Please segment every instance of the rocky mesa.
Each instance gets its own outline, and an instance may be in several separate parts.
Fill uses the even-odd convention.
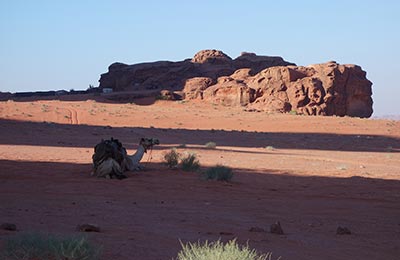
[[[343,65],[332,61],[320,64],[305,66],[297,66],[293,63],[288,62],[280,57],[260,56],[253,53],[243,53],[238,57],[233,59],[221,51],[217,50],[204,50],[199,52],[191,59],[176,62],[162,61],[129,65],[121,63],[114,63],[109,66],[107,73],[101,75],[99,89],[110,88],[116,91],[160,90],[160,93],[169,97],[176,96],[183,99],[193,99],[222,104],[228,106],[242,106],[251,111],[263,111],[271,113],[284,113],[291,112],[306,115],[369,117],[372,115],[372,82],[366,78],[366,72],[357,65]]]

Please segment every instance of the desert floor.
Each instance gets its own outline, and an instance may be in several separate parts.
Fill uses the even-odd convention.
[[[315,117],[247,112],[240,108],[201,104],[197,102],[158,101],[139,99],[124,103],[112,102],[99,97],[83,96],[68,100],[20,100],[0,102],[0,223],[9,222],[16,224],[18,231],[0,230],[0,240],[13,236],[18,232],[40,231],[55,234],[77,234],[76,226],[85,223],[97,224],[102,232],[87,234],[90,241],[103,247],[103,259],[173,259],[181,248],[180,241],[187,242],[237,239],[239,243],[246,244],[262,253],[273,251],[273,258],[304,260],[339,259],[377,259],[394,260],[400,258],[400,122],[342,117]],[[162,143],[143,157],[144,171],[132,173],[124,180],[98,179],[90,176],[93,148],[101,139],[118,138],[130,152],[134,153],[140,137],[157,137]],[[203,170],[219,164],[233,168],[234,176],[231,182],[205,181],[196,173],[167,168],[163,163],[163,154],[175,146],[181,154],[196,152]],[[278,235],[269,233],[270,225],[280,220],[285,235]],[[336,229],[340,226],[350,228],[352,235],[336,235]],[[206,149],[206,142],[216,142],[216,149]],[[261,228],[266,232],[254,232],[252,228]]]

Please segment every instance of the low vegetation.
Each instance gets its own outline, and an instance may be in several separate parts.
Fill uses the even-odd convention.
[[[242,246],[238,245],[235,239],[230,241],[225,244],[219,240],[215,242],[209,242],[207,241],[202,244],[200,242],[194,243],[181,244],[183,249],[178,253],[176,260],[208,260],[212,259],[225,260],[234,260],[238,259],[243,260],[271,260],[271,253],[263,254],[258,254],[257,250],[251,249],[247,246]]]
[[[81,236],[69,237],[62,237],[42,234],[40,233],[23,233],[6,239],[4,245],[4,249],[0,254],[0,259],[8,260],[37,259],[66,260],[64,259],[73,260],[92,260],[99,259],[101,250],[88,242],[86,238]]]
[[[220,165],[217,165],[217,166],[210,168],[205,171],[203,175],[206,180],[212,179],[211,180],[225,181],[229,181],[231,180],[233,176],[232,169],[228,167]]]
[[[206,148],[211,149],[215,149],[217,145],[215,142],[207,142],[205,145]]]
[[[177,167],[177,166],[179,162],[180,155],[175,148],[173,148],[168,152],[164,154],[164,159],[165,163],[169,168],[173,168]]]
[[[177,168],[179,165],[182,170],[187,171],[198,171],[200,167],[200,163],[195,153],[187,153],[184,155],[178,152],[176,148],[174,148],[164,154],[164,163],[170,168]]]
[[[182,170],[187,171],[195,171],[199,170],[200,166],[200,163],[198,159],[197,158],[196,154],[192,153],[188,153],[185,157],[181,158],[181,164]]]

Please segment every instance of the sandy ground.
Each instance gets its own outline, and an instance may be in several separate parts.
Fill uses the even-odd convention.
[[[115,103],[95,97],[85,96],[75,100],[29,100],[0,102],[0,222],[16,223],[19,232],[42,231],[54,234],[76,234],[77,224],[92,223],[98,225],[102,232],[88,234],[90,240],[103,247],[103,259],[170,259],[177,256],[181,241],[229,240],[234,238],[261,252],[272,252],[275,258],[303,260],[340,259],[377,259],[394,260],[400,257],[400,121],[331,117],[311,117],[247,112],[242,109],[188,102],[136,100],[130,103]],[[122,181],[90,178],[92,149],[101,139],[116,137],[133,153],[140,137],[158,137],[162,143],[142,159],[147,170],[137,173],[129,173],[129,178]],[[163,154],[177,145],[179,153],[196,152],[203,169],[219,164],[233,168],[234,176],[232,182],[204,181],[195,173],[168,169],[163,163]],[[285,235],[269,234],[270,225],[280,220]],[[336,235],[337,226],[350,228],[352,235]],[[0,230],[0,240],[13,236],[16,232]],[[205,144],[212,141],[217,144],[217,149],[206,149]],[[267,232],[252,232],[252,227],[262,228]]]

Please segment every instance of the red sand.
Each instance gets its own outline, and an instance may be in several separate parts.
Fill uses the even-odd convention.
[[[100,226],[102,232],[89,234],[90,240],[103,246],[103,259],[170,259],[176,256],[182,241],[227,240],[235,238],[262,252],[272,252],[283,259],[309,260],[334,259],[400,259],[400,121],[331,117],[310,117],[290,115],[269,115],[264,113],[246,112],[242,109],[188,102],[159,101],[153,104],[144,100],[126,104],[86,101],[41,100],[18,102],[14,101],[0,102],[0,224],[6,222],[15,223],[19,231],[42,231],[54,234],[76,234],[77,224],[92,223]],[[141,172],[129,174],[129,178],[122,181],[90,178],[92,148],[103,138],[117,137],[133,154],[140,137],[158,137],[162,143],[152,151],[152,159],[146,154],[142,161],[147,169]],[[168,169],[162,164],[163,154],[171,148],[184,145],[178,152],[192,151],[197,154],[203,169],[218,164],[233,167],[234,179],[230,183],[202,180],[197,174]],[[269,234],[269,226],[279,220],[285,235]],[[336,235],[337,226],[349,227],[353,235]],[[16,232],[0,230],[0,240],[13,236]],[[217,149],[206,149],[204,144],[211,141],[217,144]],[[267,232],[249,232],[252,227],[264,228]]]

